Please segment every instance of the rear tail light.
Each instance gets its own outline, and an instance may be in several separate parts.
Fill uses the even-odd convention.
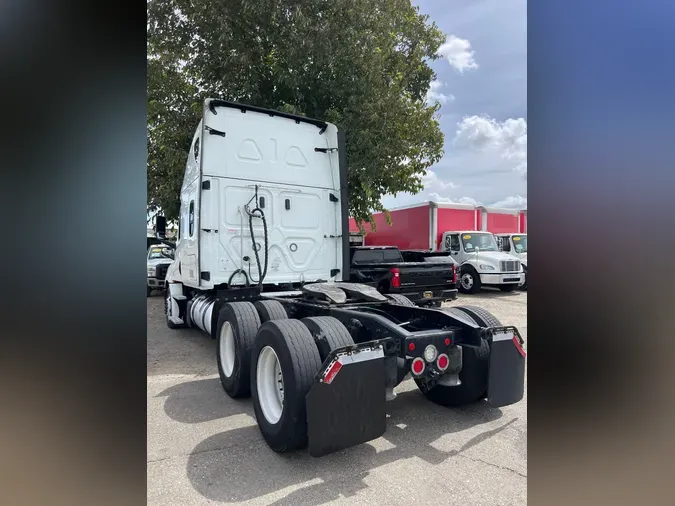
[[[421,375],[424,371],[425,367],[425,363],[423,359],[420,357],[418,357],[413,360],[411,367],[412,371],[413,374],[417,376]]]
[[[452,281],[453,283],[457,283],[457,270],[456,265],[452,265]]]
[[[397,288],[401,288],[400,272],[398,268],[395,267],[390,269],[390,272],[392,276],[391,282],[391,286]]]
[[[449,364],[449,359],[447,355],[445,354],[440,354],[436,362],[437,367],[440,371],[444,371],[448,368]]]
[[[428,345],[425,349],[423,354],[426,361],[430,363],[434,361],[437,357],[437,351],[436,347],[432,345]]]

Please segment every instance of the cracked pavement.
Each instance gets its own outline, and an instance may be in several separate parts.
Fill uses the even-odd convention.
[[[399,397],[388,403],[387,430],[382,438],[318,459],[312,458],[305,451],[277,455],[267,447],[257,428],[250,399],[233,400],[224,393],[217,377],[214,341],[196,329],[169,330],[164,321],[162,296],[148,297],[147,388],[147,469],[148,505],[233,503],[251,505],[383,504],[408,506],[412,503],[455,505],[521,505],[527,503],[527,396],[518,404],[495,410],[482,403],[455,409],[444,408],[430,403],[419,392],[410,379],[395,389]],[[465,296],[447,305],[478,305],[490,311],[505,324],[515,324],[527,341],[527,293],[504,293],[486,290],[479,295]]]

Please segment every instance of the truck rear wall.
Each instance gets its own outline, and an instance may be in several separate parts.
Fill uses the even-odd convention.
[[[488,231],[494,234],[505,233],[517,233],[519,230],[519,216],[515,214],[488,213],[487,219]]]
[[[435,251],[441,243],[443,233],[447,231],[475,230],[476,211],[471,209],[467,209],[437,208],[437,233],[436,242],[434,246]]]
[[[365,224],[365,246],[396,246],[402,249],[429,249],[430,223],[430,207],[426,205],[412,208],[395,210],[390,213],[392,225],[387,224],[384,213],[378,213],[374,215],[376,230],[372,231],[369,224]]]

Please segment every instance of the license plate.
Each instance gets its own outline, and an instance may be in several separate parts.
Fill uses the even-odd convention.
[[[423,298],[432,298],[433,296],[433,292],[427,291],[423,293]]]

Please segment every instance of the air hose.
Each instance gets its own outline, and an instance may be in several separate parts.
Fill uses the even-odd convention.
[[[255,187],[255,195],[251,199],[244,207],[246,212],[249,217],[249,228],[251,236],[252,245],[260,277],[257,281],[253,279],[250,270],[250,263],[248,276],[253,282],[258,284],[260,288],[267,273],[268,265],[268,231],[264,212],[260,209],[258,199],[258,184]],[[255,241],[253,226],[253,218],[258,218],[262,220],[264,235],[264,249],[265,255],[264,264],[264,268],[261,268],[261,264],[259,250]],[[249,205],[255,198],[255,208],[251,211]]]

